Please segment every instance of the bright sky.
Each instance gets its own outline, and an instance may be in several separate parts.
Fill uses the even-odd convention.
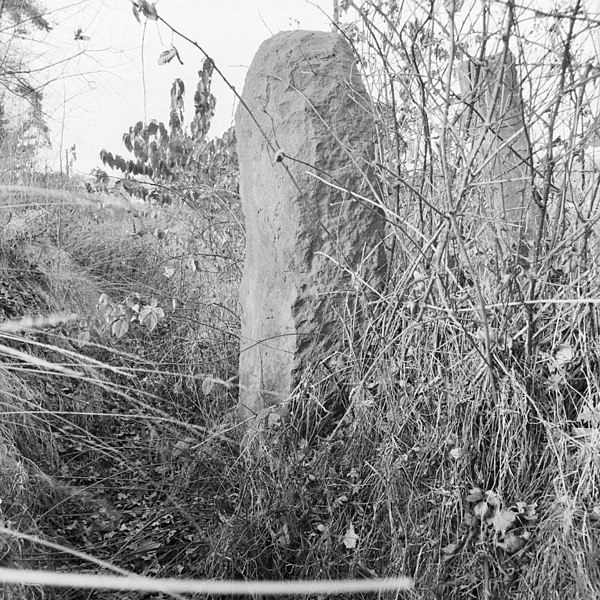
[[[40,70],[40,78],[52,81],[45,89],[44,103],[51,131],[52,150],[44,157],[50,167],[57,170],[66,148],[77,145],[75,172],[86,174],[101,164],[98,156],[101,149],[129,156],[122,144],[122,135],[137,121],[154,119],[168,121],[170,87],[175,78],[181,78],[186,86],[186,116],[189,123],[193,112],[193,95],[204,56],[191,45],[175,36],[162,24],[153,22],[138,24],[132,13],[130,0],[60,0],[36,0],[48,10],[47,18],[55,28],[41,37],[39,44],[28,44],[27,50],[39,58],[29,63],[33,67],[57,63],[51,70]],[[199,43],[214,60],[233,85],[241,92],[247,69],[260,43],[278,31],[297,28],[328,30],[333,0],[157,0],[157,13],[179,31]],[[232,93],[215,73],[213,80],[213,92],[218,100],[211,135],[220,135],[232,124],[235,105]],[[457,18],[461,35],[475,35],[481,0],[465,0]],[[521,23],[523,39],[536,39],[534,12],[528,9]],[[185,65],[180,65],[176,59],[167,65],[159,66],[156,59],[174,43]],[[599,54],[598,39],[583,35],[584,45],[595,64]],[[546,8],[551,0],[526,0],[525,6]],[[597,16],[599,0],[586,0],[583,4]],[[505,8],[503,2],[495,6],[501,13],[495,25],[500,32]],[[87,41],[76,41],[74,32],[80,28]],[[531,57],[536,52],[534,44],[526,50]],[[532,58],[531,69],[540,62]],[[405,11],[406,16],[414,16],[414,11]]]
[[[165,26],[154,22],[138,24],[133,15],[130,0],[79,0],[68,4],[63,0],[39,0],[48,10],[48,19],[54,26],[53,31],[43,37],[38,48],[32,48],[42,62],[64,62],[53,68],[51,78],[56,78],[46,89],[44,95],[53,147],[47,159],[49,166],[58,170],[59,151],[77,144],[76,172],[84,173],[101,164],[98,155],[101,148],[128,156],[121,142],[123,133],[138,120],[156,119],[168,122],[171,84],[176,77],[182,78],[186,86],[186,118],[193,116],[193,95],[204,56],[188,43],[173,36]],[[241,93],[247,69],[260,43],[278,31],[293,29],[329,30],[328,16],[331,12],[332,0],[157,0],[157,13],[182,33],[199,43]],[[215,73],[213,80],[213,92],[217,99],[216,115],[211,130],[212,135],[219,135],[231,125],[235,106],[232,94]],[[180,65],[176,58],[167,65],[159,66],[157,60],[162,51],[169,48],[173,42],[177,48],[184,64]],[[78,27],[90,41],[76,41],[73,34]]]

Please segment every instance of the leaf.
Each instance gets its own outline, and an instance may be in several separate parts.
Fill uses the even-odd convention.
[[[215,381],[211,378],[205,378],[203,382],[202,383],[202,391],[205,396],[209,396],[214,389],[215,387]]]
[[[548,389],[555,392],[560,392],[562,385],[566,383],[563,375],[557,372],[548,378]]]
[[[158,16],[155,4],[151,3],[146,0],[139,0],[139,9],[146,18],[153,21],[158,21]]]
[[[459,548],[459,544],[453,543],[451,543],[441,549],[443,553],[449,556],[453,555],[457,550]]]
[[[271,413],[272,407],[267,407],[262,409],[257,413],[256,417],[256,421],[260,423],[261,422],[268,418],[269,414]]]
[[[149,539],[147,539],[140,542],[136,547],[136,552],[151,552],[158,549],[162,547],[162,543]]]
[[[163,274],[165,278],[169,279],[174,276],[175,270],[173,267],[165,267]],[[175,298],[174,301],[175,302],[176,302]],[[173,307],[176,308],[176,306]]]
[[[574,349],[568,343],[563,345],[559,346],[555,354],[555,359],[556,363],[559,367],[563,367],[573,361],[575,354]]]
[[[358,470],[354,467],[352,467],[350,471],[347,473],[347,477],[350,479],[357,481],[358,480],[360,476]]]
[[[131,140],[131,136],[129,133],[125,133],[122,139],[123,143],[128,151],[131,152],[133,151],[133,146]]]
[[[96,307],[97,311],[105,307],[110,303],[110,299],[108,295],[104,293],[102,293],[97,303]]]
[[[345,535],[342,541],[346,549],[352,550],[356,548],[359,538],[355,531],[352,522],[347,530]]]
[[[472,489],[471,489],[469,494],[466,496],[466,500],[470,502],[478,502],[482,500],[484,496],[482,490],[479,488],[474,488]]]
[[[116,311],[116,305],[115,305],[111,303],[111,304],[99,308],[100,313],[103,318],[109,320]]]
[[[123,157],[119,155],[118,155],[116,156],[115,157],[115,168],[119,170],[124,173],[127,172],[127,163]]]
[[[169,49],[164,51],[160,54],[160,55],[158,59],[158,64],[161,65],[167,64],[178,54],[176,49],[173,47]]]
[[[449,453],[452,458],[456,460],[460,459],[463,456],[463,452],[461,448],[453,448]]]
[[[275,412],[271,412],[268,416],[266,425],[269,428],[275,427],[281,425],[281,415]]]
[[[86,330],[79,333],[77,340],[78,345],[80,348],[86,345],[90,341],[91,335],[89,330]]]
[[[497,544],[497,546],[505,550],[509,554],[513,554],[523,549],[527,543],[527,538],[525,535],[521,536],[517,535],[512,532],[508,532],[505,537],[503,542]]]
[[[132,310],[137,313],[140,309],[140,298],[137,294],[132,296],[128,296],[125,300],[125,305]]]
[[[113,322],[111,329],[113,335],[120,339],[128,332],[129,328],[129,321],[125,318],[121,318]]]
[[[524,519],[529,521],[536,520],[537,516],[536,511],[537,503],[527,504],[523,502],[517,502],[516,507],[518,515]]]
[[[517,514],[513,510],[510,509],[498,511],[490,521],[492,525],[497,532],[504,533],[514,525]]]
[[[174,457],[179,457],[189,451],[193,442],[189,442],[190,438],[186,438],[185,440],[180,440],[174,445],[173,452]]]
[[[162,309],[163,308],[150,306],[145,306],[141,311],[139,317],[139,322],[146,325],[148,327],[149,331],[153,331],[158,323],[159,319],[164,317],[164,313]]]
[[[136,4],[134,3],[132,3],[132,11],[134,16],[138,22],[139,23],[141,23],[139,15],[139,10]]]
[[[489,506],[494,506],[499,507],[501,503],[501,500],[497,493],[496,493],[492,491],[488,491],[487,493],[486,491],[486,501]]]
[[[484,501],[480,501],[473,509],[474,514],[482,520],[487,516],[489,512],[489,508],[487,503]]]
[[[284,522],[279,529],[277,533],[276,541],[278,545],[285,547],[290,547],[292,542],[288,523]]]

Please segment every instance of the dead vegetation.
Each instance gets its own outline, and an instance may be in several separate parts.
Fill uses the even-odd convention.
[[[345,31],[360,46],[364,69],[382,98],[377,107],[381,156],[395,158],[374,167],[389,223],[390,281],[380,297],[358,289],[356,306],[367,306],[373,317],[358,343],[354,341],[353,314],[342,315],[349,336],[342,351],[306,373],[290,400],[290,421],[270,423],[261,452],[251,455],[240,447],[236,400],[239,238],[227,257],[194,245],[205,225],[201,211],[174,204],[146,212],[144,232],[134,228],[127,213],[90,206],[65,206],[38,192],[9,214],[1,207],[0,284],[0,482],[3,565],[97,572],[101,568],[64,548],[75,548],[124,570],[154,576],[261,579],[364,578],[406,574],[415,578],[415,591],[387,597],[462,599],[600,598],[600,410],[598,402],[600,378],[598,172],[583,154],[591,134],[591,116],[581,108],[597,98],[595,78],[576,84],[585,66],[576,62],[565,41],[576,43],[567,12],[547,16],[566,37],[551,52],[564,93],[544,91],[541,106],[557,107],[563,133],[559,143],[551,121],[540,118],[541,86],[522,55],[526,116],[542,146],[533,181],[544,203],[546,230],[530,247],[528,257],[499,251],[486,240],[487,223],[479,218],[488,200],[476,161],[451,114],[457,104],[435,101],[447,71],[438,71],[445,38],[431,14],[410,22],[372,2],[362,2],[362,11]],[[102,327],[106,314],[95,307],[102,292],[125,314],[155,302],[165,313],[151,329],[138,319],[120,339]],[[25,316],[78,314],[78,318],[28,327]],[[116,593],[56,591],[59,598],[117,598]],[[468,157],[449,166],[432,144],[437,140],[447,144],[446,156]],[[38,597],[35,587],[7,589],[8,598]],[[62,544],[62,551],[19,537],[19,533]],[[392,101],[394,93],[408,102],[403,123]],[[377,46],[377,24],[386,30],[387,50]],[[439,137],[425,135],[436,113]],[[409,133],[414,145],[402,146]],[[6,325],[21,321],[15,332]]]

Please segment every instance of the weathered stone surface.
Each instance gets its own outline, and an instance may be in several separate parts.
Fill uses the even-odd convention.
[[[373,152],[373,119],[351,46],[336,34],[307,31],[281,32],[262,44],[249,68],[242,96],[250,112],[241,104],[236,114],[241,196],[246,225],[246,256],[240,294],[242,316],[240,370],[240,409],[252,429],[258,425],[255,417],[263,408],[272,407],[280,414],[285,414],[285,404],[301,370],[315,359],[322,360],[342,341],[341,323],[348,304],[357,295],[357,278],[376,285],[382,275],[384,261],[382,248],[383,224],[381,213],[371,205],[310,175],[314,174],[340,188],[371,198],[368,164]]]
[[[533,168],[529,142],[524,117],[521,86],[513,55],[509,52],[491,56],[482,64],[476,65],[468,60],[460,65],[459,72],[461,91],[469,109],[467,117],[470,137],[479,145],[477,149],[478,161],[482,168],[486,194],[489,200],[485,216],[493,225],[489,239],[490,245],[502,250],[508,255],[521,255],[522,259],[528,255],[530,246],[535,242],[542,219],[541,211],[536,202],[532,182]]]

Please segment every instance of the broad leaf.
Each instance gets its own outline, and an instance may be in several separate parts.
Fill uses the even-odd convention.
[[[132,3],[132,11],[134,16],[138,22],[139,23],[141,23],[139,15],[139,10],[136,4],[134,3]]]
[[[153,3],[147,2],[147,0],[140,0],[139,4],[139,8],[143,15],[150,20],[154,21],[158,21],[158,16],[155,4]]]
[[[154,330],[160,318],[164,317],[164,314],[161,308],[157,308],[150,306],[145,306],[140,313],[139,318],[140,323],[145,324],[151,332]]]
[[[127,318],[122,318],[112,323],[112,331],[113,335],[120,339],[128,332],[129,328],[129,323]]]
[[[478,502],[482,500],[484,496],[482,490],[479,488],[474,488],[472,489],[471,489],[469,494],[466,496],[466,500],[470,502]]]
[[[169,49],[164,51],[160,54],[158,61],[158,64],[161,65],[168,64],[177,54],[177,50],[173,47]]]
[[[90,341],[91,335],[89,330],[85,330],[85,331],[80,332],[78,336],[77,341],[79,347],[83,347],[84,346]]]
[[[211,378],[206,378],[202,383],[202,391],[205,396],[209,396],[215,387],[215,381]]]

